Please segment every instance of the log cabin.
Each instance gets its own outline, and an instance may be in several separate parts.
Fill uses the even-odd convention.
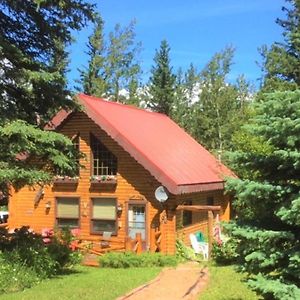
[[[29,226],[38,233],[45,228],[67,227],[80,229],[80,239],[98,243],[107,232],[111,234],[110,240],[116,244],[123,245],[130,238],[134,239],[138,233],[141,238],[144,250],[157,251],[168,254],[175,254],[176,237],[180,236],[187,240],[187,234],[201,230],[205,235],[207,231],[207,212],[177,210],[177,205],[217,205],[221,207],[220,220],[229,220],[230,212],[230,198],[224,194],[224,183],[227,176],[235,176],[231,171],[168,117],[162,114],[90,96],[79,94],[76,98],[82,107],[82,111],[67,112],[63,110],[58,113],[47,127],[48,130],[55,130],[69,137],[85,156],[79,160],[82,166],[77,177],[57,177],[51,186],[37,187],[25,187],[17,191],[13,191],[9,203],[9,228],[17,228],[23,226]]]

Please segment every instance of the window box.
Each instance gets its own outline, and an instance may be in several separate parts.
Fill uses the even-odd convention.
[[[117,184],[117,181],[116,176],[112,175],[106,175],[98,176],[93,175],[90,179],[91,185],[96,186],[94,185],[98,186],[105,185],[109,186],[113,186]]]
[[[56,176],[54,179],[54,184],[78,184],[79,178],[79,177],[60,176]]]

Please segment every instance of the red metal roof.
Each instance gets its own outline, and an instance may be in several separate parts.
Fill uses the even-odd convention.
[[[79,102],[83,107],[88,116],[119,144],[173,194],[178,194],[202,191],[223,189],[225,176],[235,176],[227,167],[222,164],[211,154],[188,134],[169,118],[163,114],[143,110],[138,108],[85,95],[80,93],[77,97]],[[63,121],[67,115],[61,114],[61,120]],[[60,125],[56,118],[56,125]]]

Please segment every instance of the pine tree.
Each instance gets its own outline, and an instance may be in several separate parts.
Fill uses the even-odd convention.
[[[180,67],[176,75],[175,88],[175,92],[172,110],[171,113],[171,118],[178,124],[188,132],[192,134],[193,116],[193,102],[198,98],[199,90],[198,92],[199,82],[199,76],[195,67],[193,64],[190,64],[188,70],[184,73]]]
[[[88,65],[84,70],[80,70],[81,81],[79,81],[85,93],[91,95],[108,98],[112,101],[122,102],[130,104],[138,105],[139,101],[137,96],[137,92],[139,85],[139,78],[141,71],[138,61],[138,57],[141,49],[141,44],[135,42],[135,34],[134,30],[135,24],[134,20],[126,27],[122,28],[120,24],[116,25],[113,31],[109,33],[109,38],[107,42],[103,33],[104,25],[102,18],[99,15],[96,19],[94,31],[89,38],[88,51],[89,60]],[[125,91],[128,97],[121,94]],[[77,87],[77,90],[81,90],[81,87]]]
[[[32,123],[36,122],[37,113],[41,119],[47,121],[59,107],[72,107],[72,101],[68,100],[69,92],[67,88],[65,75],[67,59],[67,53],[65,49],[72,41],[71,30],[80,30],[88,20],[93,18],[94,6],[82,0],[43,1],[33,0],[2,0],[0,4],[0,71],[1,75],[0,86],[0,118],[2,122],[20,117]]]
[[[8,186],[20,187],[25,185],[46,184],[50,182],[55,174],[61,173],[73,175],[78,166],[77,157],[72,142],[67,138],[57,133],[44,131],[28,123],[38,125],[42,128],[58,109],[74,107],[74,102],[70,100],[70,93],[67,88],[65,75],[68,61],[68,55],[66,48],[72,41],[71,31],[81,29],[88,21],[93,19],[94,6],[83,0],[42,1],[38,0],[2,0],[0,4],[0,122],[0,190],[7,191]],[[20,154],[31,159],[21,160],[17,159]]]
[[[172,72],[172,68],[170,64],[170,59],[169,55],[170,51],[170,48],[166,40],[163,40],[160,45],[160,49],[156,51],[154,59],[155,64],[151,70],[151,76],[149,82],[149,91],[150,97],[148,105],[152,110],[163,113],[167,115],[171,115],[173,100],[174,102],[175,88],[175,76]]]
[[[127,27],[123,28],[118,24],[115,26],[114,31],[109,34],[109,40],[106,59],[106,74],[108,85],[107,96],[113,101],[122,102],[126,102],[126,99],[122,99],[119,92],[123,89],[130,92],[131,98],[135,94],[138,86],[138,80],[141,70],[137,59],[141,49],[141,44],[135,42],[135,34],[134,29],[136,21],[132,21]],[[134,98],[130,99],[134,102]]]
[[[300,0],[287,0],[290,4],[289,8],[283,6],[283,11],[285,11],[287,15],[286,20],[277,19],[277,23],[284,29],[284,43],[275,42],[269,50],[266,46],[261,47],[261,52],[263,59],[263,64],[262,68],[264,72],[263,85],[263,91],[286,90],[294,90],[300,87]]]
[[[99,14],[95,20],[95,26],[94,30],[92,34],[89,38],[88,47],[88,51],[87,53],[89,57],[88,67],[83,70],[79,70],[81,78],[79,82],[82,85],[84,94],[100,97],[105,96],[108,90],[108,85],[106,71],[106,58],[104,37],[103,30],[104,24],[103,20]],[[81,88],[76,88],[79,90]]]

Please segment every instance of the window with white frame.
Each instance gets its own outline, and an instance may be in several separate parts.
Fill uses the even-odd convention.
[[[98,176],[107,175],[117,175],[117,159],[115,155],[106,147],[92,134],[91,133],[91,137],[92,161],[93,162],[92,169],[92,175]]]

